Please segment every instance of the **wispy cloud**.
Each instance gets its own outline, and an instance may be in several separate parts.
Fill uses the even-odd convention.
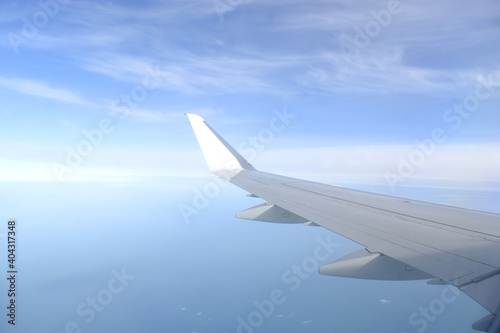
[[[284,174],[282,161],[287,160],[286,171],[289,175],[301,178],[305,178],[335,184],[355,184],[360,183],[385,185],[384,173],[389,172],[397,172],[401,158],[405,158],[415,147],[407,145],[390,144],[364,145],[312,148],[302,148],[264,151],[260,153],[257,160],[252,163],[258,168],[267,171]],[[451,144],[437,147],[437,151],[429,157],[409,181],[409,183],[413,180],[432,182],[441,182],[441,186],[452,184],[459,187],[468,182],[480,184],[500,184],[500,177],[497,171],[500,167],[500,155],[497,144]]]
[[[201,176],[196,172],[202,168],[205,172],[201,175],[206,176],[206,170],[201,156],[195,152],[179,149],[165,148],[157,149],[146,146],[134,147],[122,147],[118,148],[106,146],[102,146],[92,159],[87,160],[80,166],[71,170],[65,179],[67,181],[102,181],[106,182],[118,179],[125,181],[133,181],[150,180],[163,177],[182,177]],[[58,181],[57,177],[51,165],[53,161],[65,161],[67,151],[60,144],[48,146],[42,143],[30,142],[22,143],[3,140],[5,141],[0,141],[0,181]]]
[[[171,123],[178,123],[186,119],[185,113],[194,113],[202,115],[208,115],[214,112],[210,109],[203,109],[191,110],[187,112],[177,111],[158,111],[146,109],[129,109],[125,114],[126,117],[134,121],[146,123],[166,124]]]
[[[82,66],[87,70],[103,74],[122,81],[135,82],[141,80],[150,68],[157,66],[161,74],[162,79],[159,88],[166,90],[179,92],[187,94],[201,94],[223,92],[245,92],[249,93],[260,92],[272,94],[278,94],[292,90],[287,87],[274,85],[269,77],[273,71],[283,70],[293,64],[293,59],[265,57],[257,57],[241,55],[225,55],[220,57],[216,54],[202,56],[186,51],[175,53],[168,51],[160,57],[137,58],[115,54],[100,54],[83,61]]]
[[[19,93],[27,95],[51,99],[69,103],[84,104],[84,101],[75,93],[65,89],[53,87],[44,82],[27,79],[0,77],[0,87]]]
[[[340,53],[327,53],[323,55],[323,61],[297,77],[298,83],[308,89],[318,91],[340,93],[366,93],[370,94],[403,93],[423,93],[440,94],[444,92],[451,93],[464,93],[477,83],[477,78],[485,72],[478,70],[451,71],[444,69],[432,69],[404,64],[403,53],[402,49],[393,49],[376,55],[372,53],[370,57],[358,57],[352,62]]]
[[[493,45],[500,40],[500,30],[494,20],[500,6],[492,0],[481,5],[448,1],[426,4],[401,2],[401,12],[392,16],[389,23],[353,59],[347,59],[339,44],[354,39],[357,27],[362,30],[367,22],[374,20],[373,13],[387,10],[388,2],[383,0],[358,3],[343,1],[294,1],[292,6],[284,6],[285,1],[269,2],[254,0],[228,14],[221,23],[212,2],[187,1],[164,4],[155,3],[139,7],[113,3],[96,3],[87,1],[68,4],[53,25],[61,25],[64,29],[40,31],[37,42],[30,43],[28,47],[50,49],[65,54],[86,70],[129,82],[140,80],[147,66],[160,65],[167,75],[161,89],[189,94],[253,92],[272,94],[295,93],[366,93],[395,92],[424,93],[463,92],[467,80],[478,73],[491,70],[489,63],[464,66],[459,51],[466,48],[472,53],[471,45]],[[263,12],[275,15],[275,19],[261,25]],[[245,10],[245,21],[237,18],[237,13]],[[440,57],[444,58],[440,67],[433,60]],[[456,63],[451,67],[447,57]]]
[[[437,93],[463,91],[468,79],[475,76],[477,68],[460,68],[430,67],[412,60],[424,44],[427,50],[437,48],[446,53],[470,46],[473,38],[476,43],[498,39],[500,34],[482,26],[483,22],[492,20],[492,14],[478,10],[477,6],[466,8],[452,15],[447,9],[450,3],[434,5],[429,8],[420,6],[403,4],[401,13],[392,17],[390,25],[375,38],[367,49],[357,55],[357,59],[347,59],[338,44],[344,37],[353,38],[355,34],[354,28],[374,19],[370,12],[387,9],[387,2],[375,1],[362,5],[355,5],[342,2],[329,3],[321,2],[313,4],[298,1],[292,9],[276,8],[280,13],[276,23],[263,27],[255,26],[256,33],[267,34],[276,41],[275,45],[256,44],[246,42],[248,32],[239,23],[225,22],[237,38],[235,43],[226,43],[225,34],[219,35],[218,43],[209,37],[215,26],[209,26],[206,32],[194,39],[190,47],[180,48],[177,40],[174,47],[169,43],[164,47],[157,48],[155,58],[163,64],[170,76],[163,88],[187,93],[250,91],[268,92],[306,90],[310,92],[366,93],[395,92],[419,93],[432,91]],[[299,32],[304,36],[310,36],[308,48],[295,49],[288,46],[293,44],[293,36]],[[449,18],[452,29],[442,29],[443,15]],[[273,6],[257,2],[249,4],[249,8],[261,6],[268,9]],[[103,71],[107,71],[104,66],[113,65],[101,60],[97,60]],[[120,64],[120,56],[106,56],[114,62]],[[249,22],[259,21],[250,10]],[[135,67],[131,64],[121,67],[121,72]],[[289,81],[279,81],[276,77],[288,77]],[[159,33],[153,35],[157,38],[166,38]],[[113,73],[119,73],[120,69],[112,68]],[[432,52],[421,57],[435,56]],[[323,31],[326,35],[318,34],[318,30]]]

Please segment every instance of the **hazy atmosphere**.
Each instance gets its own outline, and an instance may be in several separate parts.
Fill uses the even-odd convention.
[[[9,279],[0,282],[1,332],[236,332],[240,333],[277,332],[473,332],[471,324],[489,313],[466,295],[451,287],[426,285],[426,281],[369,281],[319,275],[316,268],[363,247],[323,228],[267,223],[235,219],[235,213],[263,202],[210,174],[185,113],[199,114],[259,170],[368,191],[479,210],[500,213],[500,131],[500,4],[496,1],[263,1],[259,0],[159,1],[71,1],[67,0],[7,1],[1,3],[0,124],[0,271],[9,278],[8,221],[16,220],[16,325],[9,324]]]

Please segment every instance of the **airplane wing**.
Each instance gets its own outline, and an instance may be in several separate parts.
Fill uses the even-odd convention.
[[[364,249],[352,253],[320,268],[320,274],[357,278],[391,280],[429,279],[430,284],[451,284],[463,291],[492,313],[472,326],[479,331],[500,332],[500,245],[500,215],[496,214],[400,198],[344,188],[258,171],[248,162],[199,116],[194,114],[187,114],[205,158],[211,172],[267,202],[238,213],[236,217],[263,221],[319,225],[363,245]]]

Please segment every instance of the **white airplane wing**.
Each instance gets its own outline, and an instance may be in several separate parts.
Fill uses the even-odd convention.
[[[500,215],[496,214],[370,193],[262,172],[257,170],[247,161],[198,115],[187,114],[211,172],[267,202],[238,213],[237,217],[270,222],[301,223],[319,225],[363,245],[365,249],[352,253],[320,268],[321,274],[356,278],[394,280],[429,279],[429,283],[455,285],[492,313],[475,323],[474,329],[500,333]]]

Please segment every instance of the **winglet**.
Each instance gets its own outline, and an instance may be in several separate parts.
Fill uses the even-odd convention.
[[[198,115],[187,113],[188,117],[211,173],[215,174],[227,180],[228,180],[233,176],[243,170],[255,170],[255,168],[229,144],[209,125],[205,122],[203,118]]]

